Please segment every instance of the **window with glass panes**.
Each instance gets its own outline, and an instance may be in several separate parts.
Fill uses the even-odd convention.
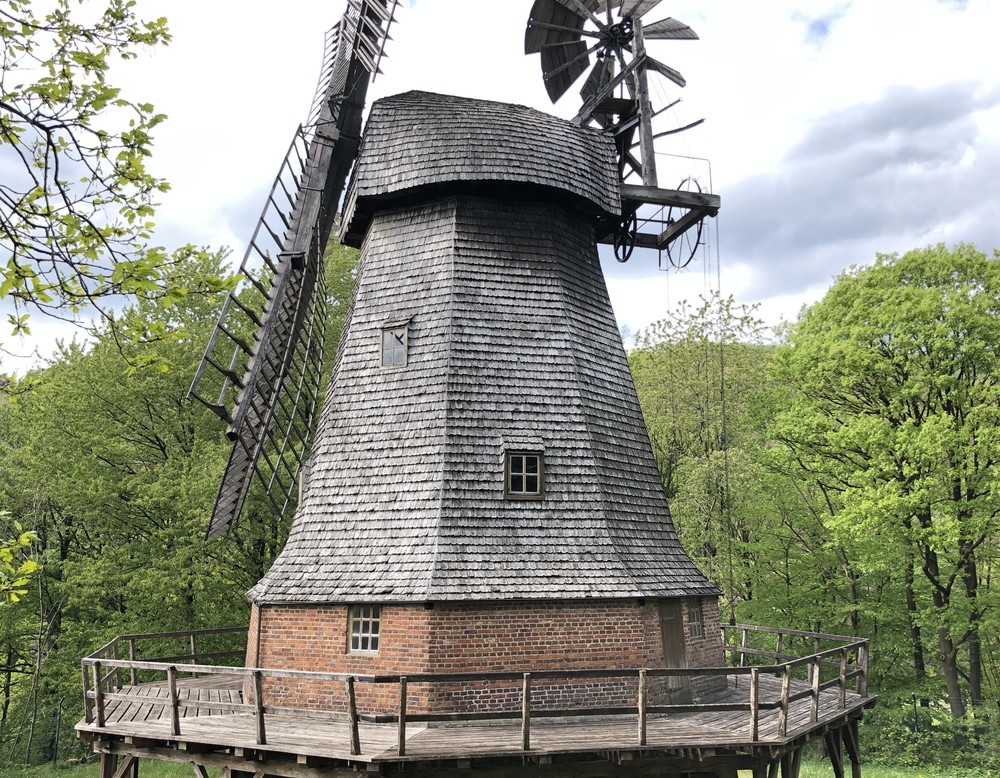
[[[704,628],[700,601],[695,600],[688,603],[688,619],[689,633],[692,638],[704,638]]]
[[[506,496],[514,498],[537,498],[543,495],[543,458],[541,453],[535,452],[507,452],[506,461],[506,479],[505,492]]]
[[[350,612],[350,641],[349,645],[351,651],[368,651],[375,652],[379,650],[380,628],[380,605],[352,605]]]
[[[405,366],[407,362],[407,326],[403,326],[386,328],[382,330],[382,365],[387,367],[396,366]]]

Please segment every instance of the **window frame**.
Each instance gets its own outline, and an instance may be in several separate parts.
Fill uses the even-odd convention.
[[[380,363],[382,368],[396,369],[406,367],[408,363],[409,330],[409,322],[394,322],[384,325],[380,330]],[[386,362],[387,344],[387,338],[401,332],[403,337],[401,342],[395,343],[389,340],[389,348],[393,358],[392,362]],[[398,352],[402,354],[402,361],[394,361]]]
[[[704,621],[704,616],[702,608],[702,604],[700,600],[689,600],[687,606],[687,613],[688,629],[689,635],[692,640],[700,640],[705,638]]]
[[[347,613],[347,653],[354,654],[374,655],[379,653],[381,642],[381,605],[372,603],[360,603],[349,605]],[[368,647],[363,647],[362,643],[366,643]],[[355,624],[359,625],[356,633]]]
[[[544,452],[539,450],[513,449],[505,451],[504,462],[504,498],[514,500],[540,500],[545,498],[545,475]],[[537,475],[537,491],[516,491],[512,489],[512,479],[519,474],[525,480],[532,475]],[[527,466],[527,457],[535,457],[537,461],[537,473],[529,473]],[[524,458],[523,469],[519,472],[515,472],[512,467],[512,461],[515,457]]]

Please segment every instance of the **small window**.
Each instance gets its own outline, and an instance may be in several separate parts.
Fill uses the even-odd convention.
[[[407,325],[395,327],[390,327],[382,330],[382,365],[387,367],[398,366],[405,366],[407,362]]]
[[[350,651],[355,652],[375,652],[379,651],[380,629],[380,605],[355,605],[350,608]]]
[[[701,603],[697,599],[688,603],[688,618],[689,634],[692,639],[699,639],[704,637],[704,627],[702,617]]]
[[[507,452],[506,459],[506,482],[505,493],[508,498],[540,498],[543,494],[543,481],[544,471],[542,454],[537,452]]]

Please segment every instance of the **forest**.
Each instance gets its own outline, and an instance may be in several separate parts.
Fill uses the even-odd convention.
[[[863,726],[867,758],[894,764],[935,764],[1000,769],[1000,647],[996,572],[1000,515],[1000,365],[1000,262],[968,245],[920,249],[843,272],[825,296],[780,333],[767,332],[751,307],[717,296],[677,307],[639,335],[628,356],[675,523],[689,553],[721,589],[724,620],[870,637],[872,641],[873,690],[881,699]],[[205,541],[205,527],[228,451],[216,416],[183,398],[221,303],[221,293],[204,290],[172,300],[140,300],[122,315],[130,331],[172,332],[172,338],[123,342],[115,325],[101,326],[90,344],[64,343],[53,361],[20,378],[6,376],[0,403],[0,504],[3,508],[1,584],[8,602],[0,611],[0,761],[8,764],[74,760],[86,755],[71,733],[81,714],[79,658],[117,634],[245,624],[249,613],[243,594],[269,566],[287,531],[258,500],[224,540]],[[327,256],[329,303],[333,313],[328,352],[333,353],[352,288],[355,252],[339,247]],[[179,288],[224,270],[222,255],[190,250],[178,257],[170,281]]]

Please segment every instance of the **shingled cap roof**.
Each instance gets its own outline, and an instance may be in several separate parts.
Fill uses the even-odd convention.
[[[673,527],[600,268],[590,204],[575,196],[565,203],[554,201],[529,184],[522,199],[424,192],[428,198],[373,211],[359,263],[356,290],[290,538],[272,568],[248,595],[261,603],[413,602],[708,596],[719,594],[682,550]],[[536,451],[544,456],[544,497],[534,501],[504,497],[505,451]],[[383,327],[407,327],[406,365],[384,368],[380,352]],[[494,120],[493,104],[464,100],[467,122],[481,126]],[[428,145],[458,146],[455,125],[426,119],[439,133],[426,135]],[[367,190],[361,174],[374,167],[364,159],[374,146],[367,136],[356,190]],[[536,111],[525,120],[534,127]]]
[[[495,197],[513,190],[521,197],[534,188],[537,196],[573,201],[578,209],[615,216],[620,214],[619,178],[614,145],[596,129],[581,127],[525,106],[413,91],[376,101],[372,108],[358,160],[346,200],[342,222],[344,244],[359,246],[374,211],[396,202],[448,192],[480,193]]]

